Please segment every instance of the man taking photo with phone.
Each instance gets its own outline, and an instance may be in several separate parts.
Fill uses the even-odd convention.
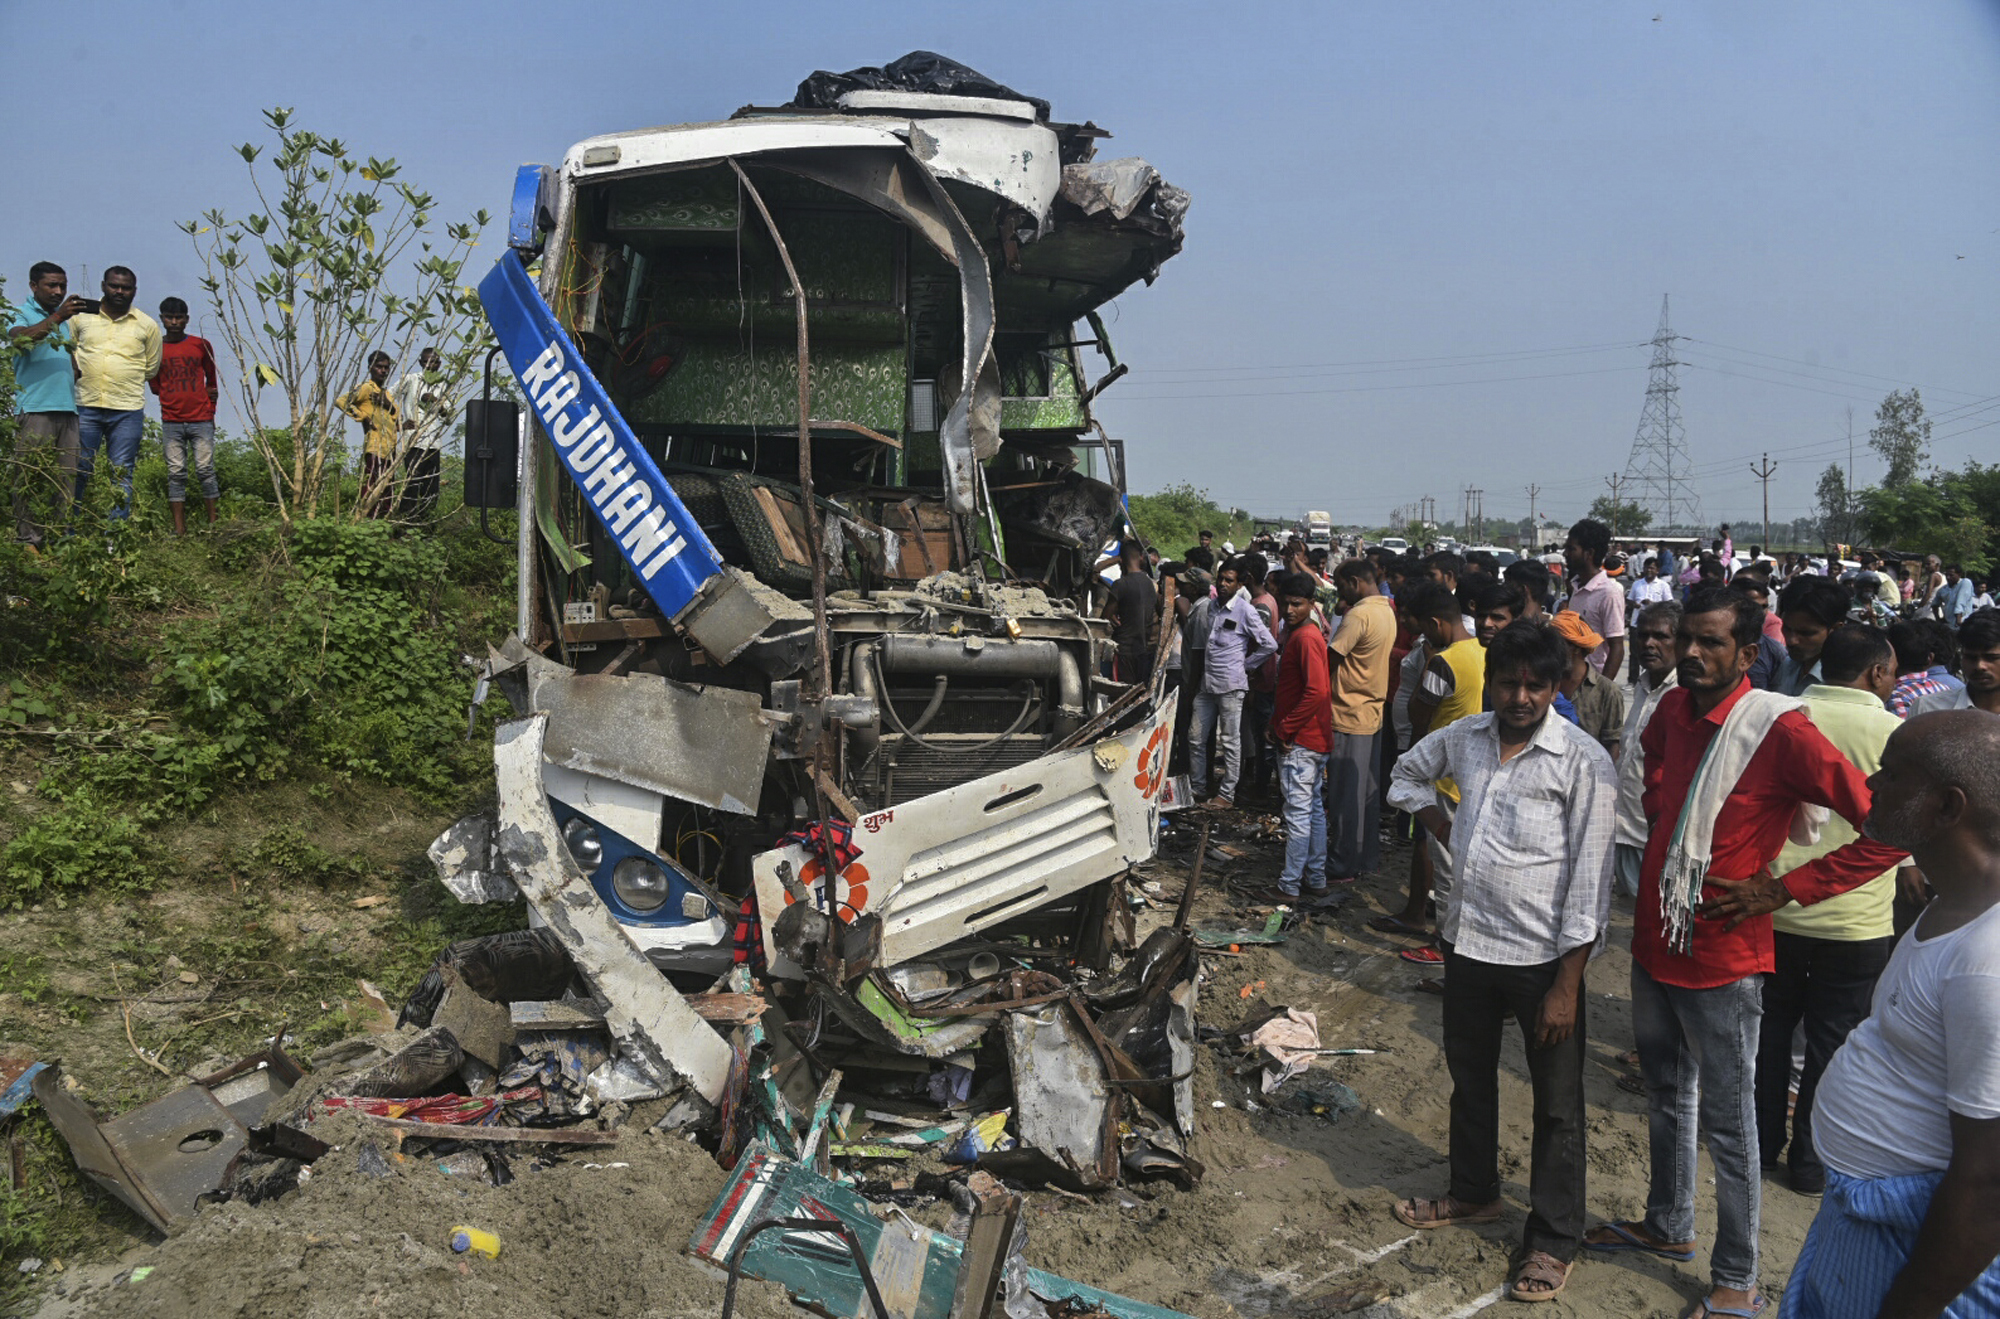
[[[65,518],[75,495],[79,450],[72,335],[68,322],[84,308],[85,299],[67,294],[67,272],[53,262],[37,262],[30,268],[29,281],[31,299],[10,313],[8,337],[15,372],[17,424],[15,459],[52,444],[57,453],[60,477],[55,506]],[[16,540],[39,552],[45,530],[32,519],[28,503],[30,476],[25,467],[17,470],[13,501]]]

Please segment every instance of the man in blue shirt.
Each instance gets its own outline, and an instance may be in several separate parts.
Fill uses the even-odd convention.
[[[1231,807],[1241,771],[1240,729],[1249,673],[1277,652],[1276,643],[1243,584],[1245,565],[1233,558],[1219,572],[1207,642],[1202,685],[1195,698],[1190,758],[1193,789],[1198,796],[1207,794],[1210,760],[1207,744],[1212,731],[1223,763],[1222,783],[1205,804],[1217,810]]]
[[[61,476],[56,485],[57,506],[65,517],[73,499],[80,452],[72,354],[73,342],[67,321],[83,309],[83,299],[68,296],[65,270],[49,261],[33,264],[29,277],[31,300],[10,311],[8,337],[16,378],[17,434],[15,456],[17,463],[38,448],[54,444]],[[44,540],[43,528],[33,521],[26,496],[38,478],[31,468],[17,466],[13,506],[17,540],[38,551]]]
[[[1938,606],[1945,622],[1954,628],[1960,627],[1973,611],[1973,601],[1977,593],[1972,579],[1965,575],[1959,564],[1947,564],[1945,568],[1946,584],[1938,594]]]

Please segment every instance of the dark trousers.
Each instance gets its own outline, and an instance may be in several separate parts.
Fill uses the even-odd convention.
[[[1375,776],[1379,757],[1377,746],[1381,733],[1363,735],[1334,731],[1325,784],[1329,878],[1337,880],[1353,879],[1372,872],[1380,866],[1380,807]]]
[[[1544,1049],[1534,1044],[1542,1001],[1556,980],[1558,963],[1500,967],[1460,956],[1446,943],[1443,1043],[1453,1087],[1450,1124],[1450,1196],[1466,1204],[1487,1204],[1500,1200],[1498,1075],[1505,1011],[1510,1010],[1523,1031],[1533,1097],[1530,1206],[1523,1239],[1523,1250],[1540,1250],[1566,1263],[1575,1256],[1584,1227],[1585,1175],[1583,1070],[1587,996],[1579,992],[1575,1026],[1568,1040]]]
[[[1244,705],[1242,718],[1243,778],[1246,784],[1260,793],[1269,792],[1276,774],[1277,749],[1269,740],[1268,728],[1274,714],[1275,692],[1261,692],[1253,689],[1248,692]]]
[[[1183,647],[1182,682],[1177,699],[1177,713],[1169,773],[1186,774],[1190,769],[1190,740],[1192,736],[1194,694],[1201,689],[1205,668],[1205,649]],[[1197,796],[1205,796],[1208,789],[1206,784],[1190,784]]]
[[[1760,1030],[1755,1085],[1760,1154],[1764,1165],[1775,1167],[1786,1144],[1793,1031],[1803,1022],[1806,1047],[1805,1062],[1790,1123],[1788,1163],[1793,1170],[1824,1171],[1812,1143],[1811,1114],[1817,1083],[1840,1045],[1869,1012],[1873,989],[1895,945],[1895,936],[1850,942],[1781,933],[1774,933],[1775,971],[1765,976],[1762,989],[1763,1017]]]
[[[405,483],[400,502],[399,516],[409,520],[428,521],[433,515],[438,501],[441,484],[441,451],[434,448],[413,448],[404,455]]]

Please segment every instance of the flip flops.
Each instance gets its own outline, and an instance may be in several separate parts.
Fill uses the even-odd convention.
[[[1426,946],[1421,948],[1401,950],[1397,955],[1403,960],[1420,965],[1432,966],[1444,964],[1444,955],[1435,948]]]
[[[1695,1256],[1695,1244],[1691,1242],[1683,1246],[1663,1246],[1652,1243],[1639,1236],[1634,1230],[1639,1224],[1627,1222],[1608,1222],[1586,1234],[1582,1243],[1583,1248],[1601,1253],[1640,1252],[1679,1262],[1690,1262]],[[1611,1240],[1595,1241],[1591,1239],[1596,1232],[1607,1232],[1613,1235]]]
[[[1683,1319],[1710,1319],[1715,1316],[1723,1316],[1729,1319],[1756,1319],[1769,1307],[1769,1298],[1760,1294],[1751,1308],[1714,1306],[1704,1296]]]

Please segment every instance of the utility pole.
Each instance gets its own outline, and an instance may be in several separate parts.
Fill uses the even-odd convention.
[[[1530,519],[1529,544],[1538,552],[1540,544],[1539,537],[1539,521],[1537,515],[1537,499],[1540,487],[1536,484],[1531,484],[1525,488],[1530,500]]]
[[[1611,538],[1615,540],[1617,535],[1616,518],[1621,505],[1620,491],[1625,477],[1619,473],[1604,478],[1611,494],[1611,516],[1609,527]]]
[[[1474,537],[1474,544],[1485,544],[1483,504],[1483,489],[1476,488],[1471,492],[1474,500],[1474,518],[1476,526]]]
[[[1777,470],[1777,465],[1769,460],[1767,452],[1762,457],[1762,465],[1750,465],[1751,473],[1758,478],[1762,484],[1763,506],[1763,543],[1765,550],[1769,552],[1770,538],[1768,483],[1771,475]]]

